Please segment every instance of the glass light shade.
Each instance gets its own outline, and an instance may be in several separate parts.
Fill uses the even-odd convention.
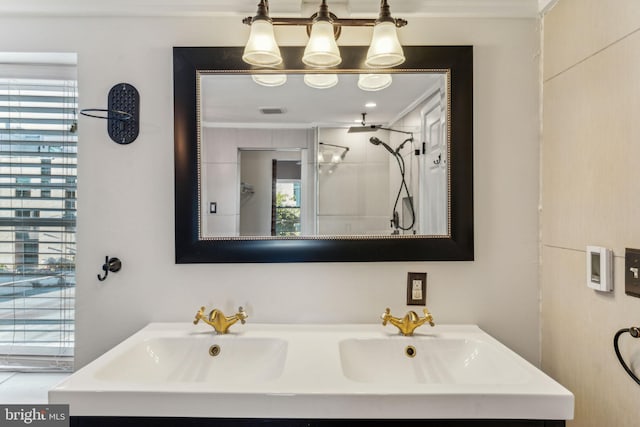
[[[338,83],[338,78],[337,74],[304,74],[304,83],[308,86],[317,89],[325,89],[330,88],[334,86]]]
[[[396,66],[402,64],[405,60],[402,47],[398,38],[396,28],[394,22],[379,22],[374,26],[372,39],[365,62],[366,66],[373,68],[386,68]]]
[[[392,76],[389,74],[360,74],[358,81],[358,86],[361,90],[368,91],[378,91],[386,88],[390,86],[392,82]]]
[[[259,85],[269,87],[276,87],[281,86],[285,84],[287,80],[287,76],[284,74],[252,74],[253,81]]]
[[[279,48],[275,39],[272,22],[262,19],[254,21],[251,25],[251,32],[242,57],[243,61],[251,65],[260,66],[275,66],[282,63],[282,59]]]
[[[324,68],[336,66],[342,62],[339,50],[335,38],[333,25],[328,21],[319,20],[313,24],[309,41],[305,49],[302,59],[303,63],[312,67]]]

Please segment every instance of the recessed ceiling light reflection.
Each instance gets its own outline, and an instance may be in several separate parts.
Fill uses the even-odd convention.
[[[374,108],[378,105],[374,102],[369,102],[365,104],[365,107],[368,108]]]
[[[337,74],[304,74],[304,81],[307,86],[318,89],[325,89],[330,88],[334,86],[338,83],[338,78]]]
[[[392,76],[389,74],[360,74],[358,81],[358,86],[361,90],[368,91],[378,91],[386,88],[390,86],[392,82]]]
[[[287,80],[287,76],[284,74],[252,74],[253,81],[259,85],[269,87],[277,87],[285,84]]]

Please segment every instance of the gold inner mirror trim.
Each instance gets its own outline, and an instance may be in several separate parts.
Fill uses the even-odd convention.
[[[451,142],[451,69],[384,69],[384,74],[438,73],[446,75],[447,120],[447,161],[446,165],[447,173],[447,233],[443,235],[430,235],[426,234],[406,235],[369,234],[365,235],[334,235],[280,236],[203,236],[202,211],[202,144],[201,77],[205,75],[220,75],[283,74],[319,74],[323,73],[336,74],[361,74],[371,70],[359,69],[324,69],[304,70],[279,69],[275,70],[210,70],[196,70],[196,106],[197,128],[197,169],[198,241],[244,241],[267,240],[281,241],[292,240],[296,241],[313,240],[355,240],[388,239],[395,240],[402,239],[406,240],[415,239],[452,239],[451,232]]]

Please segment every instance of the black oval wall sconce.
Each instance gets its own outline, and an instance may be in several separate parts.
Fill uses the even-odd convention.
[[[109,272],[115,273],[121,270],[122,264],[118,258],[114,257],[111,258],[108,256],[105,257],[105,262],[102,267],[104,274],[101,276],[99,273],[97,276],[99,281],[104,281],[107,277]]]
[[[108,95],[108,106],[106,109],[94,108],[84,109],[79,112],[85,116],[107,120],[108,133],[111,139],[115,142],[122,145],[130,144],[138,137],[139,131],[139,120],[140,98],[138,91],[135,87],[127,83],[119,83],[111,88]]]

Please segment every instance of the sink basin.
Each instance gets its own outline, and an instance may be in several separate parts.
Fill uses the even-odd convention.
[[[349,379],[357,382],[387,384],[391,385],[408,384],[524,384],[529,378],[529,374],[505,354],[487,343],[479,340],[431,337],[395,337],[384,339],[346,339],[339,343],[340,360],[343,373]]]
[[[277,378],[282,374],[287,352],[287,342],[281,339],[261,338],[239,338],[232,336],[217,336],[209,334],[184,337],[161,337],[151,338],[137,343],[112,360],[96,373],[97,379],[119,382],[153,384],[180,382],[203,383],[208,382],[237,384],[242,383],[268,382]]]

